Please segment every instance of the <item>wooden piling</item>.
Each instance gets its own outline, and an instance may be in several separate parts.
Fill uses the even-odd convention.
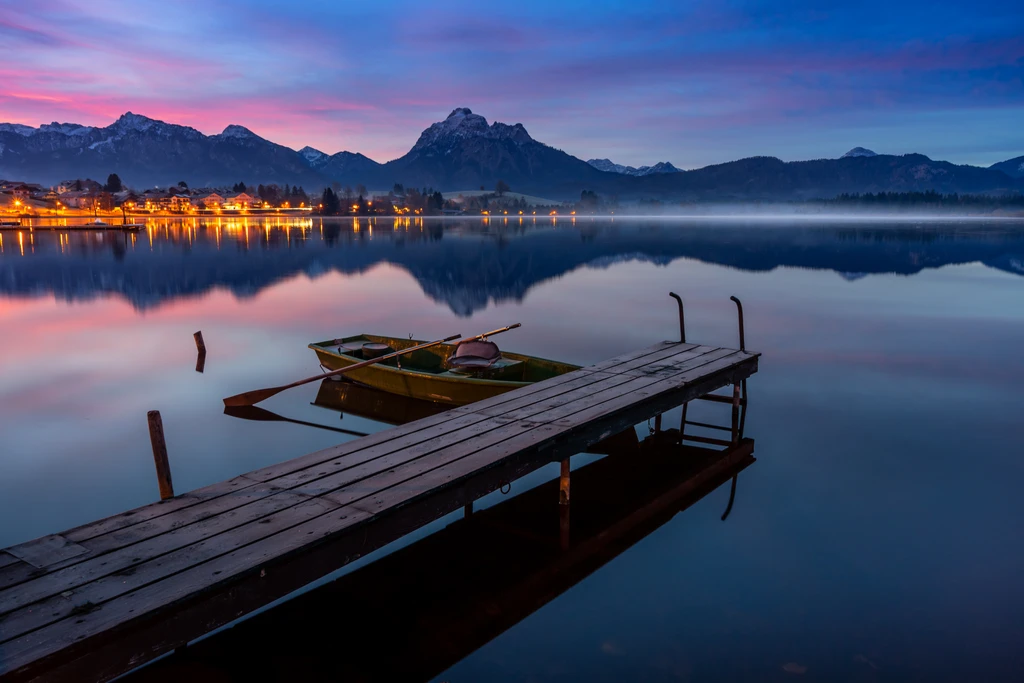
[[[172,478],[168,460],[168,456],[160,412],[154,410],[147,413],[149,429],[161,500],[166,500],[174,497]]]
[[[559,505],[568,505],[570,498],[570,460],[567,458],[561,461],[559,492]]]
[[[193,334],[197,349],[197,350],[200,355],[205,355],[207,351],[203,336],[201,331],[198,331]]]
[[[206,348],[201,330],[194,333],[194,338],[198,353],[196,365],[195,371],[199,373],[203,373],[205,368]]]

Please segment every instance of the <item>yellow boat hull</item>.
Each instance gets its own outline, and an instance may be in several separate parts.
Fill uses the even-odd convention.
[[[454,349],[453,345],[443,344],[397,359],[368,366],[345,374],[346,378],[393,394],[457,406],[475,402],[577,369],[577,366],[519,354],[503,353],[503,360],[494,368],[480,374],[472,375],[445,370],[443,362]],[[423,341],[371,335],[357,335],[349,337],[310,344],[322,365],[329,370],[337,370],[366,360],[350,348],[361,343],[386,344],[396,351],[424,343]]]

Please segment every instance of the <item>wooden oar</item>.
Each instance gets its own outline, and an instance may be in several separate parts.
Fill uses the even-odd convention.
[[[344,429],[321,424],[284,417],[265,409],[255,406],[226,406],[223,414],[238,418],[255,421],[276,421],[287,422],[336,432],[359,437],[367,436],[367,433]]]
[[[343,374],[406,354],[431,347],[454,340],[459,339],[461,335],[457,334],[446,338],[418,345],[348,366],[341,369],[307,378],[285,385],[246,392],[223,399],[225,406],[251,406],[285,390],[329,377]]]

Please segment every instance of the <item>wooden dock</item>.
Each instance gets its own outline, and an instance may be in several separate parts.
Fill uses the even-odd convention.
[[[177,683],[181,681],[359,681],[363,683],[431,680],[556,598],[754,463],[754,440],[746,439],[719,450],[677,445],[662,433],[628,444],[623,440],[607,457],[572,470],[571,543],[563,547],[560,536],[559,481],[553,480],[479,511],[386,556],[186,648],[128,676],[124,683]],[[667,569],[686,560],[685,553],[665,558]],[[386,642],[387,656],[382,656],[382,642]]]
[[[117,676],[268,603],[552,461],[563,461],[560,496],[569,501],[569,457],[613,434],[724,386],[733,385],[733,396],[718,399],[733,404],[733,442],[742,381],[757,371],[758,353],[678,342],[664,342],[569,374],[256,471],[176,497],[0,551],[0,680],[103,680]]]

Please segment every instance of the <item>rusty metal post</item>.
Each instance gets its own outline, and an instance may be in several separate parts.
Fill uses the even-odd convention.
[[[168,460],[167,448],[164,436],[161,416],[159,411],[148,411],[147,417],[157,477],[161,500],[166,500],[174,497],[172,478]]]
[[[736,303],[738,311],[739,340],[740,344],[740,350],[745,352],[745,341],[744,328],[743,309],[740,301],[736,296],[731,296],[730,299]]]
[[[729,515],[733,507],[735,497],[738,478],[738,474],[735,474],[732,479],[730,494],[726,510],[724,512],[721,517],[721,521],[725,521]]]
[[[683,302],[680,296],[674,292],[670,292],[670,297],[675,298],[678,305],[678,309],[680,333],[680,343],[685,343],[686,339],[685,331],[684,314]]]

